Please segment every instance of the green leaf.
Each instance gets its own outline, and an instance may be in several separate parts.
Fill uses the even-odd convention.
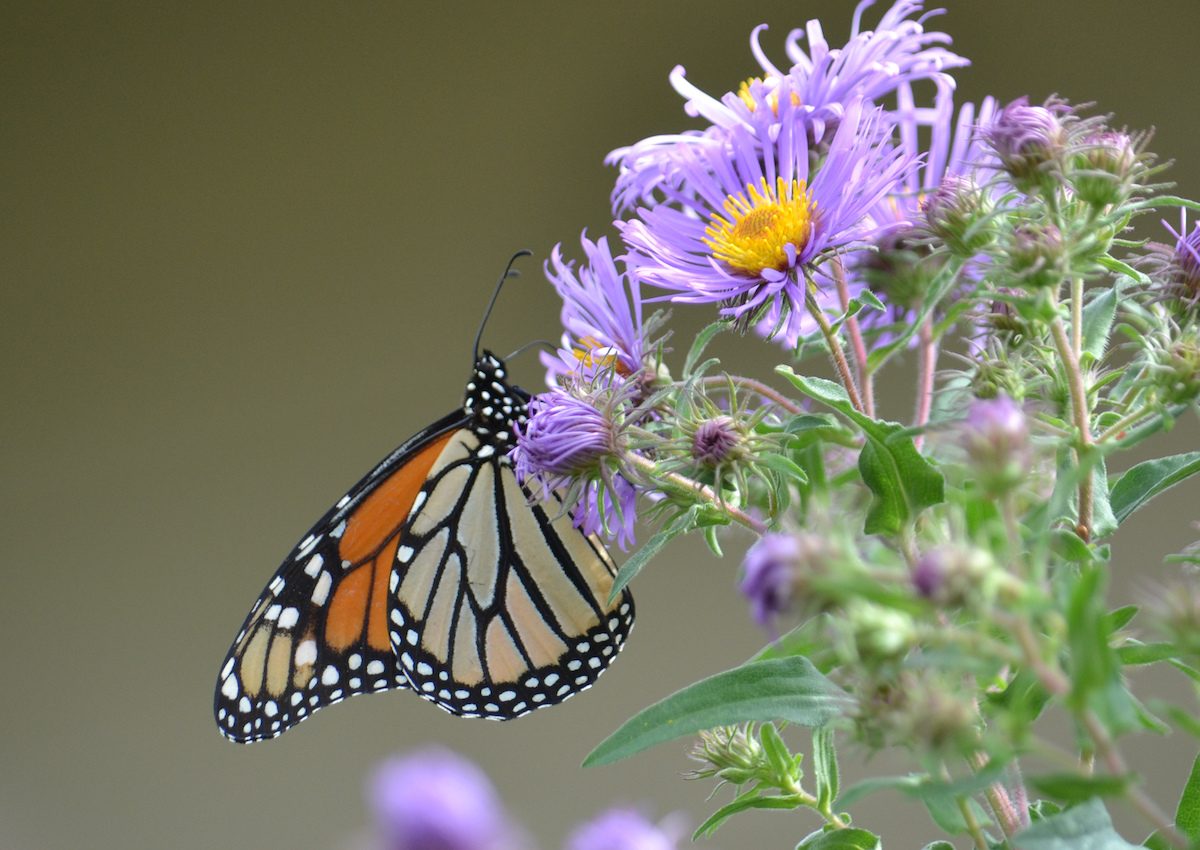
[[[1084,776],[1073,773],[1050,774],[1028,778],[1028,783],[1040,793],[1069,804],[1079,803],[1095,797],[1123,795],[1135,778],[1130,775],[1120,776],[1102,775]]]
[[[1120,647],[1116,650],[1117,658],[1123,666],[1134,666],[1152,664],[1171,659],[1179,653],[1179,649],[1173,644],[1164,642],[1149,644],[1134,641]]]
[[[804,839],[796,846],[796,850],[878,850],[881,846],[879,837],[866,830],[850,827],[815,832]]]
[[[686,358],[682,374],[685,379],[692,375],[697,361],[711,342],[718,334],[731,328],[731,323],[726,320],[720,320],[709,325],[698,333],[690,348]]]
[[[678,516],[667,526],[654,535],[627,559],[618,572],[609,596],[609,604],[613,601],[625,587],[644,567],[660,551],[673,539],[686,533],[697,527],[697,521],[700,511],[698,506],[694,506]]]
[[[786,477],[794,479],[800,484],[805,484],[808,480],[807,474],[800,466],[790,459],[784,456],[770,452],[763,452],[756,455],[756,461],[766,467]]]
[[[1193,843],[1200,842],[1200,756],[1196,757],[1177,808],[1175,818],[1176,826]]]
[[[1126,605],[1113,610],[1106,617],[1106,626],[1110,633],[1118,631],[1132,621],[1139,611],[1139,607],[1135,605]]]
[[[1146,274],[1127,264],[1108,255],[1104,255],[1096,260],[1099,264],[1110,271],[1123,275],[1143,285],[1149,284],[1150,279]]]
[[[697,828],[692,837],[694,841],[710,836],[731,816],[740,812],[752,809],[776,809],[793,810],[799,808],[801,804],[795,798],[759,795],[756,788],[740,796],[730,803],[720,808]]]
[[[1200,452],[1189,452],[1139,463],[1127,471],[1111,486],[1110,497],[1113,512],[1118,522],[1122,522],[1154,497],[1200,471]]]
[[[776,369],[806,395],[836,410],[856,424],[867,439],[859,456],[859,473],[874,497],[868,512],[864,529],[866,534],[895,534],[912,522],[921,511],[944,500],[944,478],[916,448],[911,438],[900,424],[873,419],[858,411],[851,405],[842,387],[830,381],[798,375],[790,367],[782,366]]]
[[[1094,361],[1099,361],[1104,355],[1115,316],[1120,286],[1114,285],[1090,301],[1082,310],[1082,332],[1083,352],[1091,356]]]
[[[835,744],[835,733],[828,725],[813,730],[813,774],[817,786],[818,810],[827,811],[831,807],[839,792],[840,785],[839,768]]]
[[[1101,539],[1110,535],[1116,531],[1119,524],[1112,510],[1107,476],[1106,461],[1101,457],[1093,466],[1093,476],[1092,499],[1093,507],[1092,530],[1094,538]]]
[[[1114,830],[1109,815],[1100,799],[1094,799],[1035,823],[1015,836],[1012,843],[1023,850],[1132,850],[1135,846],[1124,839]]]
[[[763,723],[759,730],[759,741],[776,776],[781,777],[792,777],[794,768],[793,757],[773,723]]]
[[[820,726],[844,713],[852,704],[851,698],[819,672],[806,658],[795,656],[788,658],[749,662],[739,667],[715,675],[687,687],[641,711],[595,748],[584,761],[584,767],[613,763],[657,744],[718,726],[777,720],[803,726]]]

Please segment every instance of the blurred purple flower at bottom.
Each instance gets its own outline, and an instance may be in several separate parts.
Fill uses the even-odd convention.
[[[580,827],[569,837],[565,850],[676,850],[678,836],[673,834],[673,830],[655,825],[633,809],[612,809]]]
[[[750,547],[745,556],[740,590],[750,602],[754,619],[760,626],[765,626],[777,615],[785,612],[791,607],[803,548],[800,539],[795,535],[783,533],[766,533]]]
[[[516,847],[515,833],[487,776],[473,763],[447,750],[429,749],[408,756],[389,759],[378,767],[368,784],[368,798],[388,850],[511,850]]]

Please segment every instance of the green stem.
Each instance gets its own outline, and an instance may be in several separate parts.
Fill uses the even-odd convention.
[[[921,326],[919,333],[920,345],[920,374],[914,427],[921,428],[928,424],[931,412],[938,355],[938,341],[933,337],[932,320],[928,318]],[[923,442],[924,434],[918,434],[914,439],[915,447],[920,449]]]
[[[751,378],[730,375],[714,376],[701,379],[701,385],[707,387],[723,388],[728,386],[728,381],[762,396],[788,412],[797,415],[804,412],[802,407],[766,384]]]
[[[868,366],[868,355],[857,316],[849,316],[846,322],[847,329],[856,363],[862,392],[866,415],[875,418],[875,401],[873,375]],[[851,301],[843,262],[840,256],[833,259],[833,275],[843,311],[848,311]]]
[[[1082,468],[1085,463],[1090,463],[1090,453],[1093,443],[1090,427],[1090,416],[1085,383],[1079,360],[1064,327],[1061,317],[1056,314],[1051,324],[1051,330],[1059,356],[1066,371],[1073,413],[1073,421],[1078,433],[1078,444],[1076,448],[1076,464]],[[1088,468],[1080,479],[1077,531],[1082,539],[1089,541],[1091,537],[1093,498],[1093,474]]]
[[[660,487],[665,483],[680,491],[709,503],[736,521],[759,534],[765,533],[768,529],[766,524],[724,501],[712,488],[678,473],[660,470],[653,461],[630,451],[624,458],[626,462],[644,472],[651,483]]]
[[[830,350],[830,354],[852,406],[858,411],[866,414],[848,362],[842,349],[841,345],[828,320],[816,302],[813,292],[815,284],[809,279],[805,294],[806,307],[820,328]]]

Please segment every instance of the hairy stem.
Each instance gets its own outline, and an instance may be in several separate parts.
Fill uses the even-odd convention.
[[[1059,356],[1066,371],[1072,407],[1072,417],[1078,433],[1078,445],[1076,449],[1076,462],[1081,467],[1090,461],[1090,450],[1094,444],[1091,433],[1089,408],[1084,378],[1078,357],[1070,341],[1060,316],[1056,315],[1051,325],[1051,330]],[[1077,532],[1087,542],[1091,537],[1093,497],[1093,476],[1089,468],[1081,478],[1079,486]]]
[[[919,333],[920,345],[920,371],[914,427],[921,428],[928,424],[931,412],[938,353],[938,341],[933,337],[932,321],[928,319],[921,326]],[[914,439],[915,447],[920,449],[923,442],[924,434],[918,434]]]
[[[666,483],[683,492],[701,499],[716,507],[732,519],[759,534],[765,533],[768,528],[766,524],[722,500],[714,490],[706,485],[675,472],[661,471],[652,460],[632,452],[625,455],[625,461],[643,471],[652,483],[659,486]]]
[[[805,297],[806,307],[820,328],[830,350],[830,354],[852,406],[861,413],[865,413],[864,408],[849,365],[840,343],[829,322],[817,303],[812,292],[813,285],[810,280]]]
[[[873,374],[868,368],[868,355],[857,316],[850,316],[846,323],[848,333],[858,372],[859,381],[862,392],[865,411],[868,416],[875,418],[875,404]],[[833,275],[843,311],[848,311],[851,300],[842,257],[836,257],[833,262]]]
[[[766,398],[787,412],[798,415],[804,412],[802,407],[773,388],[766,384],[751,378],[733,375],[723,376],[706,377],[700,381],[701,386],[717,388],[727,388],[728,381],[732,381],[736,386],[744,388]]]

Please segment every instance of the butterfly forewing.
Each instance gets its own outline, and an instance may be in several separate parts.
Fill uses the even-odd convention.
[[[633,604],[628,592],[607,603],[616,569],[601,542],[580,532],[563,512],[531,503],[529,493],[519,485],[506,455],[485,438],[466,428],[453,437],[435,465],[406,531],[393,579],[389,634],[402,669],[418,694],[456,715],[509,719],[558,702],[590,686],[617,654],[633,622]]]
[[[310,531],[291,552],[254,605],[219,672],[214,709],[219,730],[234,741],[245,742],[274,737],[323,707],[353,695],[408,686],[390,646],[387,625],[387,587],[404,523],[434,461],[463,415],[457,411],[401,446],[359,482]]]

